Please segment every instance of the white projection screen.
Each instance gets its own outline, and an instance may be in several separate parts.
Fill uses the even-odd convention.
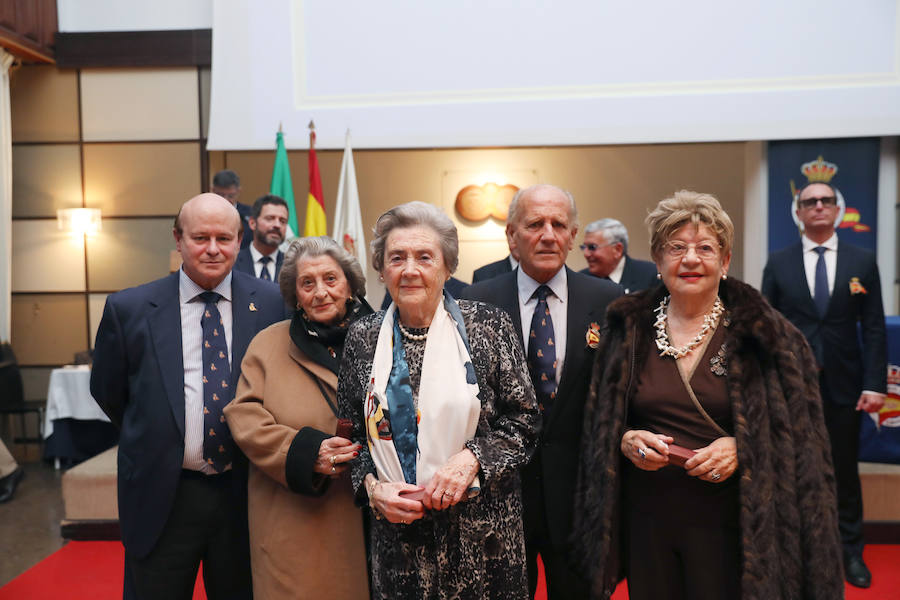
[[[355,148],[491,147],[786,139],[900,134],[900,13],[897,0],[763,0],[753,3],[696,0],[691,2],[582,0],[533,1],[523,0],[437,1],[417,0],[216,0],[213,4],[213,55],[209,150],[271,149],[280,123],[290,148],[306,148],[308,121],[316,120],[319,148],[343,148],[345,130],[351,129]]]

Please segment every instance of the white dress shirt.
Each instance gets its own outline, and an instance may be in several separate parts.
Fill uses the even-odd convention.
[[[203,459],[204,421],[203,409],[204,405],[203,395],[202,328],[201,321],[205,305],[198,296],[206,291],[194,282],[182,269],[179,273],[179,287],[184,378],[185,430],[183,468],[213,474],[217,472]],[[212,290],[222,296],[216,305],[221,315],[230,362],[232,362],[232,332],[233,328],[232,303],[232,275],[230,271],[223,281]],[[161,374],[166,377],[172,374]]]
[[[623,255],[613,270],[609,275],[609,279],[618,285],[620,283],[624,270],[626,261],[626,257],[623,253]]]
[[[833,291],[836,273],[836,266],[838,242],[838,238],[836,232],[827,240],[822,245],[812,241],[804,235],[802,237],[802,244],[804,265],[806,277],[811,297],[815,298],[815,281],[816,267],[819,255],[815,248],[821,245],[827,249],[824,255],[828,284],[829,298]]]
[[[552,293],[547,296],[547,302],[554,329],[555,345],[557,363],[556,380],[558,385],[564,364],[567,332],[567,315],[568,293],[566,269],[564,265],[546,284],[550,289]],[[518,295],[522,329],[522,335],[525,345],[525,355],[527,356],[531,323],[538,300],[534,293],[541,284],[536,281],[526,274],[522,269],[518,269],[517,281]]]
[[[260,275],[263,267],[267,268],[271,281],[275,282],[275,272],[278,249],[267,255],[262,254],[252,243],[249,247],[251,256],[252,257],[255,276],[258,278]],[[269,256],[271,260],[265,266],[260,260],[265,256]]]

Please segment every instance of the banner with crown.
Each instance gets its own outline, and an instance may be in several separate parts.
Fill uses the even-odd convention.
[[[845,139],[772,141],[768,143],[768,251],[773,252],[796,242],[802,232],[796,214],[795,196],[807,183],[820,182],[828,183],[835,189],[839,210],[836,222],[836,228],[840,239],[875,252],[877,235],[877,203],[880,142],[879,138],[849,138]]]

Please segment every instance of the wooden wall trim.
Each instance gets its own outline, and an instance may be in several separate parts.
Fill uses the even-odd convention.
[[[61,68],[209,66],[211,65],[212,29],[158,31],[57,33],[55,38],[57,67]]]

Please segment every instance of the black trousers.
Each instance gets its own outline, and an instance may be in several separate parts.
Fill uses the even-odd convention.
[[[540,496],[539,506],[534,506],[532,501],[525,510],[524,519],[526,562],[530,597],[534,598],[538,581],[537,557],[540,556],[543,563],[548,596],[548,600],[574,600],[589,599],[590,584],[571,568],[565,549],[556,547],[552,544],[545,515],[545,507],[542,494],[536,494],[529,497]]]
[[[863,535],[863,506],[861,486],[858,469],[859,437],[862,413],[855,409],[855,405],[843,406],[834,403],[822,377],[820,377],[820,386],[823,399],[824,417],[830,440],[837,490],[839,528],[845,557],[862,556],[864,544]]]
[[[629,549],[627,556],[627,578],[629,598],[633,600],[720,600],[740,597],[741,560],[739,528],[713,524],[687,523],[670,515],[663,514],[661,518],[641,513],[629,513],[626,517],[627,542]]]
[[[236,505],[231,483],[232,471],[210,477],[194,471],[182,471],[173,508],[159,540],[148,556],[139,559],[125,552],[125,600],[191,599],[199,566],[202,562],[205,591],[209,600],[246,600],[252,597],[250,573],[249,546],[246,528],[246,517]]]

